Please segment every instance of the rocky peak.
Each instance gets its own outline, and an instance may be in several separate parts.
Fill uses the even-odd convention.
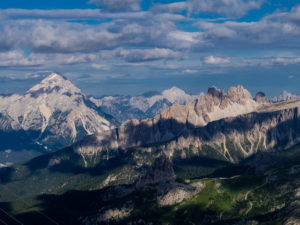
[[[174,86],[175,87],[173,87],[162,92],[162,96],[172,103],[174,103],[176,101],[181,104],[182,103],[188,100],[190,100],[190,96],[183,91],[183,90],[178,88]]]
[[[217,87],[209,87],[207,93],[207,95],[208,99],[211,95],[211,97],[219,99],[221,102],[227,100],[228,103],[228,99],[231,101],[239,104],[244,102],[244,100],[248,99],[252,99],[252,97],[248,90],[246,90],[243,86],[239,85],[236,87],[230,87],[227,94],[224,91],[224,89],[221,90],[216,88]],[[215,100],[214,101],[216,105],[219,104],[219,101]]]
[[[209,87],[207,93],[207,95],[209,95],[213,97],[221,98],[224,94],[224,90],[217,89],[214,85],[213,87]]]
[[[235,102],[239,103],[241,100],[246,99],[252,99],[252,97],[249,91],[242,86],[240,85],[236,86],[238,87],[230,87],[228,91],[228,97],[234,102]]]
[[[265,93],[261,92],[258,92],[255,97],[256,98],[254,98],[257,103],[262,104],[268,104],[272,102],[266,97]]]

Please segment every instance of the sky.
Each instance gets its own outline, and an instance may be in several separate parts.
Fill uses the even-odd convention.
[[[261,90],[271,97],[285,90],[300,95],[300,0],[185,0],[53,0],[49,1],[27,0],[12,0],[0,2],[0,94],[23,93],[53,71],[62,74],[70,80],[86,94],[98,96],[107,95],[137,95],[152,90],[161,90],[176,86],[192,94],[204,93],[210,85],[226,89],[231,86],[241,84],[253,94]]]

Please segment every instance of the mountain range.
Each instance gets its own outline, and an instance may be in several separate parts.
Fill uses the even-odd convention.
[[[129,120],[116,127],[88,136],[70,146],[49,154],[45,154],[29,161],[0,169],[1,184],[0,189],[0,205],[24,224],[109,224],[266,224],[297,224],[299,220],[299,192],[300,126],[299,116],[300,100],[295,100],[273,103],[261,92],[254,97],[242,86],[230,87],[227,93],[213,87],[193,102],[188,102],[184,105],[174,104],[154,117],[141,120]],[[2,214],[4,221],[9,221],[8,217]]]
[[[183,90],[174,87],[161,93],[155,92],[148,92],[141,96],[131,97],[127,96],[111,97],[105,97],[98,99],[92,97],[88,98],[75,86],[68,80],[62,76],[56,73],[52,73],[38,84],[31,88],[23,95],[7,95],[0,96],[0,163],[16,162],[28,159],[40,154],[57,150],[65,146],[67,146],[89,135],[102,132],[115,126],[119,126],[120,122],[135,118],[141,119],[153,117],[164,109],[175,103],[184,104],[187,102],[194,102],[198,96],[190,95],[186,94]]]
[[[214,87],[209,88],[206,94],[191,96],[176,88],[172,88],[161,93],[149,93],[143,96],[131,97],[106,97],[98,99],[86,97],[69,81],[54,72],[23,95],[16,95],[1,97],[1,144],[11,151],[39,146],[43,154],[26,161],[11,165],[0,163],[0,222],[7,224],[69,224],[78,225],[115,224],[284,224],[299,224],[300,156],[300,99],[290,100],[289,94],[271,101],[261,91],[254,97],[242,86],[230,87],[227,93]],[[140,119],[129,119],[135,114],[129,113],[122,119],[123,123],[119,124],[116,116],[122,107],[135,108],[143,112]],[[156,107],[156,115],[146,119],[146,112],[159,102],[169,102]],[[116,110],[111,117],[106,110]]]
[[[90,97],[90,101],[94,103],[103,111],[117,118],[120,122],[124,122],[131,119],[140,119],[151,118],[160,113],[162,110],[167,108],[174,104],[179,104],[183,105],[189,102],[195,102],[203,93],[196,95],[190,95],[186,93],[182,90],[176,87],[173,87],[160,93],[156,91],[151,91],[139,96],[106,96],[99,98],[94,97]]]
[[[286,91],[282,91],[280,94],[272,98],[273,103],[274,102],[278,102],[292,100],[300,99],[300,96],[290,93]]]
[[[68,80],[62,76],[56,73],[52,73],[38,84],[31,88],[23,95],[0,96],[0,163],[15,162],[31,158],[35,155],[53,151],[69,145],[85,137],[85,136],[102,132],[118,126],[123,122],[135,119],[142,120],[148,118],[153,118],[164,110],[170,108],[174,111],[183,109],[180,106],[172,107],[174,104],[179,105],[186,105],[191,108],[197,102],[202,101],[206,98],[204,93],[197,95],[189,95],[179,88],[173,87],[162,92],[151,91],[139,96],[107,96],[99,98],[91,97],[87,97],[75,86]],[[232,108],[228,108],[229,111],[220,111],[219,113],[229,116],[250,111],[254,105],[246,105],[246,107]],[[278,96],[271,99],[274,102],[297,99],[297,96],[284,91]],[[205,124],[205,117],[201,118],[191,110],[188,115],[190,121],[193,116],[199,121],[193,123]],[[213,118],[223,118],[218,113],[214,113]],[[250,99],[246,100],[253,103],[258,101],[252,101]],[[225,104],[225,99],[221,104]]]

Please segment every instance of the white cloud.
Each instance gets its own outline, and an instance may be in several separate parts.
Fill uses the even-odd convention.
[[[215,14],[220,15],[225,15],[231,17],[241,17],[245,15],[248,11],[255,9],[259,9],[264,1],[265,0],[188,0],[187,3],[187,7],[189,12],[192,13],[197,13],[206,12]]]
[[[168,49],[163,48],[145,49],[125,49],[121,48],[123,49],[118,49],[112,52],[111,51],[111,56],[115,56],[120,58],[128,62],[139,62],[152,61],[164,59],[173,59],[181,57],[179,52]]]
[[[0,15],[7,19],[17,19],[21,20],[28,19],[32,19],[55,20],[88,20],[93,19],[98,20],[110,18],[117,19],[140,19],[145,18],[149,16],[149,12],[144,11],[130,12],[110,12],[104,11],[100,9],[59,9],[51,10],[29,9],[0,9]]]
[[[65,21],[43,20],[14,20],[0,21],[0,36],[0,50],[6,51],[10,49],[21,48],[25,47],[31,51],[39,53],[75,53],[98,52],[99,50],[131,45],[137,47],[179,48],[188,48],[197,42],[195,33],[183,32],[176,31],[176,26],[173,22],[165,18],[166,14],[162,15],[158,15],[154,18],[144,19],[122,19],[114,21],[93,25],[77,23],[72,23]]]
[[[166,4],[156,4],[152,9],[153,11],[160,12],[179,12],[186,11],[190,14],[209,13],[217,15],[223,15],[236,18],[246,15],[248,11],[255,9],[259,9],[265,0],[188,0],[186,1],[178,2]]]
[[[298,57],[277,57],[270,60],[270,62],[271,65],[282,65],[284,66],[292,64],[299,64],[300,62],[300,58]]]
[[[159,4],[153,5],[155,6],[151,9],[155,12],[182,12],[182,11],[187,9],[187,5],[186,2],[174,2],[176,3],[163,4]]]
[[[191,69],[187,69],[185,70],[181,71],[184,73],[196,73],[199,71]]]
[[[261,20],[254,22],[248,22],[226,21],[222,23],[218,23],[203,21],[197,23],[198,28],[203,31],[203,35],[206,41],[210,42],[215,48],[230,48],[259,49],[263,48],[278,49],[295,47],[298,48],[299,46],[300,24],[295,22],[291,18],[291,13],[284,13],[276,12],[268,16],[263,17]]]
[[[92,62],[98,59],[98,55],[94,54],[49,54],[31,53],[30,55],[26,55],[22,50],[14,50],[6,52],[1,52],[0,55],[0,67],[26,67],[52,65],[66,65],[84,63]]]
[[[155,5],[152,11],[124,12],[110,12],[103,10],[35,10],[12,9],[0,10],[0,14],[5,14],[4,19],[0,21],[0,50],[6,54],[25,54],[16,50],[24,48],[31,52],[30,56],[22,56],[20,61],[16,61],[14,65],[39,65],[45,62],[41,59],[49,58],[51,62],[68,64],[93,61],[95,65],[99,62],[90,56],[101,54],[103,58],[117,57],[129,62],[135,62],[185,58],[194,54],[208,52],[212,49],[218,49],[221,55],[224,50],[238,49],[247,51],[249,49],[263,51],[262,48],[275,50],[288,49],[298,49],[300,45],[299,37],[300,33],[300,24],[298,18],[299,7],[295,7],[289,12],[276,12],[255,22],[239,22],[235,20],[224,20],[218,21],[196,18],[187,18],[180,14],[164,13],[155,10]],[[228,4],[238,4],[240,0],[219,0],[209,3],[205,0],[180,2],[162,5],[156,7],[168,7],[170,12],[175,12],[184,8],[186,4]],[[98,24],[89,24],[67,21],[74,19],[97,19],[97,17],[102,19],[113,18],[108,21],[103,21]],[[271,63],[279,65],[295,64],[295,59],[275,60]],[[195,25],[198,30],[189,31],[177,21],[183,21],[183,24]],[[220,57],[210,56],[214,58],[206,58],[207,64],[217,63]],[[57,54],[61,54],[57,61],[51,58]],[[251,5],[249,1],[242,1],[241,8],[245,4]],[[3,65],[9,60],[4,58]],[[257,5],[261,1],[255,1]],[[225,62],[231,59],[225,58]]]
[[[111,68],[107,65],[101,64],[91,64],[91,67],[96,69],[103,70],[108,70]]]
[[[103,7],[107,9],[112,11],[125,10],[134,10],[132,11],[139,10],[140,8],[140,4],[141,0],[90,0],[89,2],[90,4],[94,4],[98,6]]]
[[[211,56],[207,56],[203,58],[203,62],[204,64],[213,65],[223,64],[227,64],[231,62],[230,58],[226,57],[221,57]]]

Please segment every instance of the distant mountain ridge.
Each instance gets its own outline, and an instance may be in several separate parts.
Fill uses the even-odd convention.
[[[90,97],[90,101],[97,105],[100,109],[107,113],[112,115],[116,118],[121,122],[132,119],[140,119],[151,118],[158,114],[163,110],[167,108],[176,103],[182,105],[188,102],[195,102],[203,93],[196,95],[190,95],[186,93],[182,90],[176,87],[173,87],[160,93],[155,91],[148,92],[138,96],[107,96],[99,98]]]
[[[56,73],[52,73],[38,84],[31,88],[23,95],[0,96],[0,137],[1,141],[0,146],[0,153],[8,149],[7,153],[17,150],[37,150],[41,151],[50,150],[55,150],[68,145],[88,135],[105,131],[113,127],[111,117],[100,110],[82,94],[80,90],[71,83],[70,81]]]
[[[290,93],[284,90],[285,91],[283,91],[278,95],[273,97],[272,100],[274,102],[279,102],[291,100],[295,100],[300,99],[300,96]]]

